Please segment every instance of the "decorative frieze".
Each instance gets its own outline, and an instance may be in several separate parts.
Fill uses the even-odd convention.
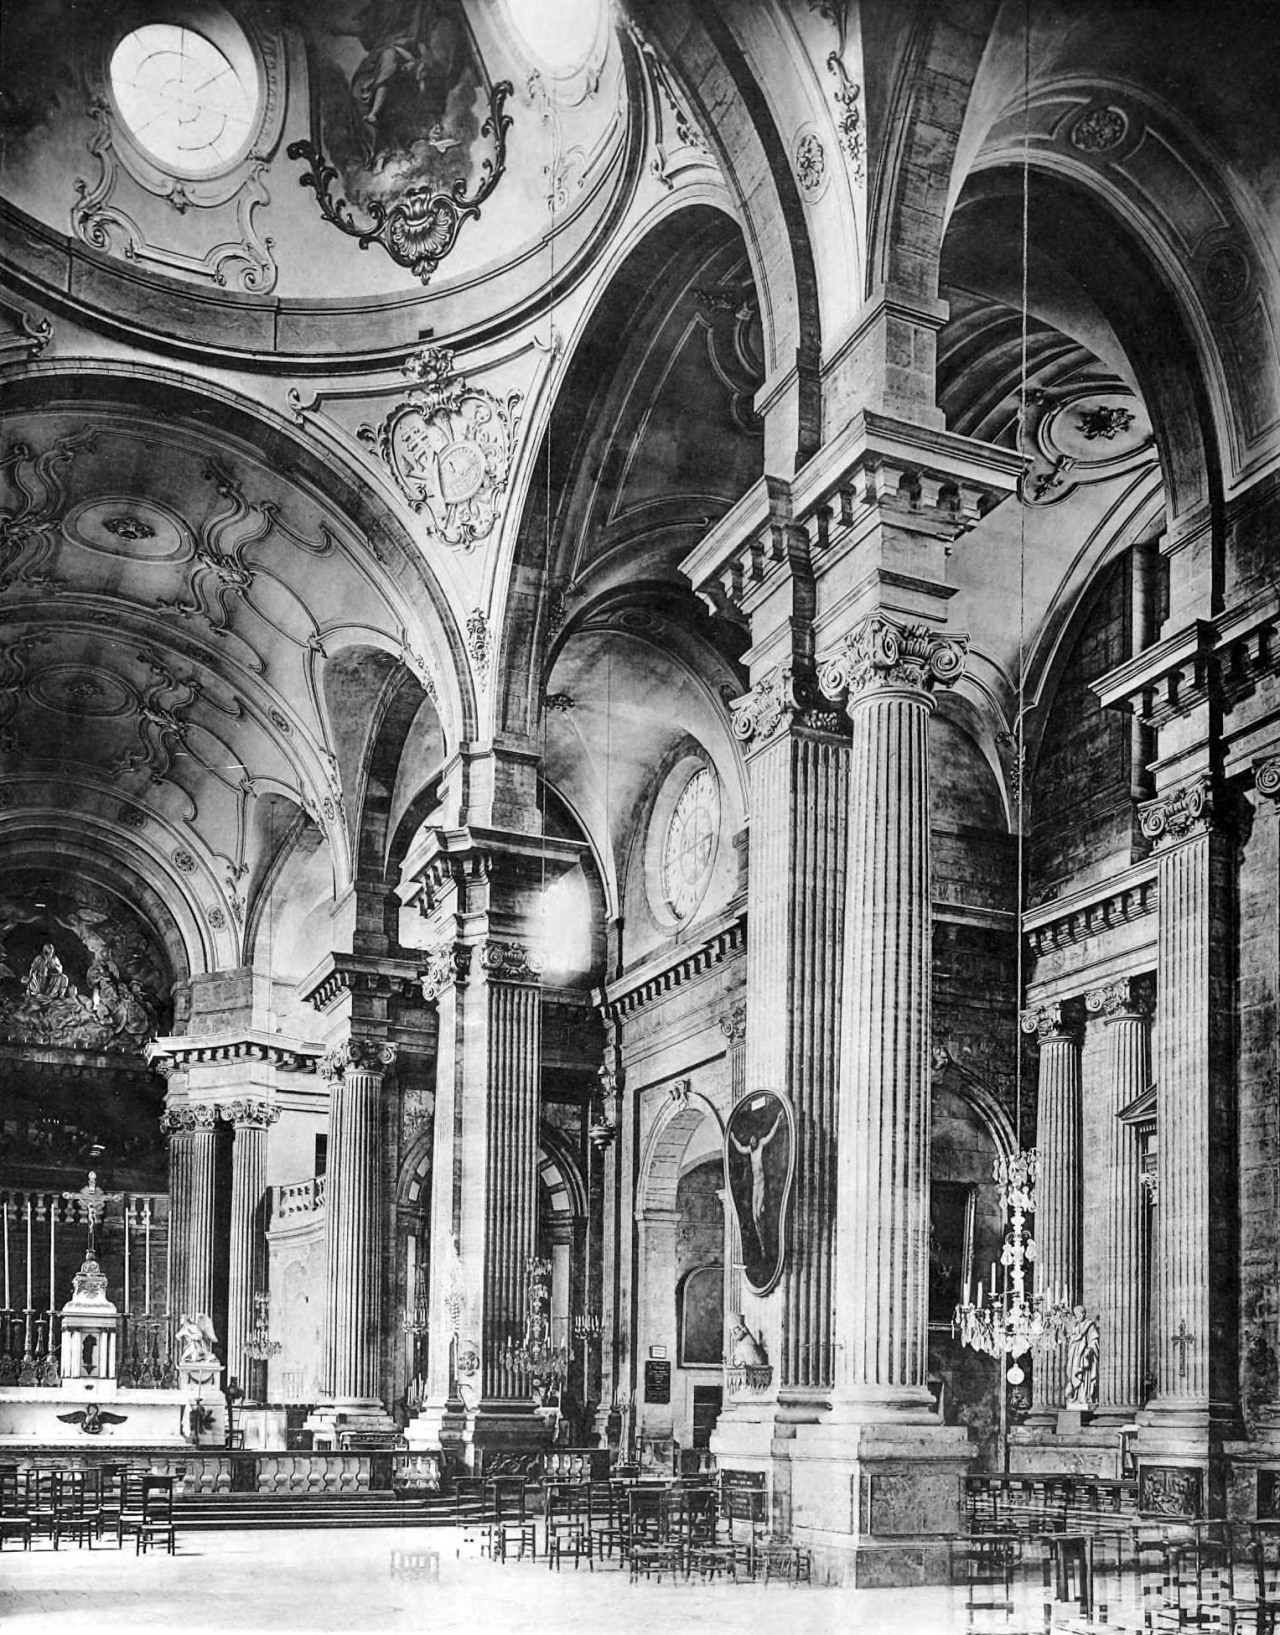
[[[943,633],[926,624],[905,624],[879,612],[868,615],[845,640],[840,649],[819,665],[818,681],[822,692],[832,699],[844,699],[849,708],[860,698],[889,690],[910,690],[929,696],[937,686],[953,684],[964,673],[968,636]]]
[[[397,1044],[386,1041],[353,1037],[325,1054],[320,1061],[318,1071],[323,1079],[339,1082],[347,1073],[366,1073],[380,1076],[395,1062],[398,1050]]]
[[[1024,1010],[1019,1018],[1023,1033],[1036,1035],[1038,1042],[1059,1041],[1078,1042],[1082,1031],[1084,1018],[1080,999],[1075,998],[1043,1004]]]

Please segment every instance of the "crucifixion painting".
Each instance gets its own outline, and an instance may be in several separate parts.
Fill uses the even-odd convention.
[[[766,1294],[776,1285],[785,1261],[785,1227],[794,1163],[794,1118],[789,1101],[778,1092],[764,1091],[747,1096],[734,1107],[727,1124],[725,1139],[725,1171],[740,1230],[744,1273],[748,1286],[758,1294]]]

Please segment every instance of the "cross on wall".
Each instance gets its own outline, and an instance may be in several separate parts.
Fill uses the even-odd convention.
[[[1171,1344],[1179,1350],[1179,1379],[1186,1379],[1186,1359],[1187,1347],[1195,1343],[1195,1336],[1187,1329],[1186,1320],[1181,1318],[1178,1331],[1171,1336]]]

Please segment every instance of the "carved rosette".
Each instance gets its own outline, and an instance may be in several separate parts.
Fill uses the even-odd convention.
[[[348,1073],[366,1073],[380,1076],[395,1062],[398,1051],[396,1044],[381,1040],[352,1038],[325,1054],[318,1063],[318,1071],[325,1080],[338,1081]]]
[[[1260,795],[1280,801],[1280,754],[1257,763],[1255,767],[1255,788]]]
[[[1131,976],[1086,993],[1085,1006],[1088,1013],[1106,1020],[1143,1019],[1151,1016],[1154,1010],[1154,995],[1150,979]]]
[[[266,1129],[278,1121],[280,1115],[279,1109],[274,1103],[255,1099],[238,1099],[220,1105],[219,1112],[222,1119],[238,1128],[251,1128]]]
[[[1029,1035],[1034,1034],[1040,1044],[1055,1041],[1078,1041],[1083,1027],[1083,1011],[1080,999],[1069,999],[1028,1008],[1021,1013],[1020,1024],[1022,1031]]]
[[[469,977],[473,952],[471,946],[452,942],[446,942],[427,953],[419,978],[423,998],[429,1003],[437,1001],[450,986],[464,986]]]
[[[169,1137],[179,1133],[194,1131],[212,1131],[217,1127],[219,1112],[216,1104],[196,1103],[187,1103],[181,1106],[168,1109],[161,1116],[159,1123],[163,1134]]]
[[[1211,777],[1204,775],[1140,806],[1140,821],[1143,834],[1158,848],[1176,844],[1205,835],[1222,815],[1215,808],[1215,794]]]
[[[929,625],[901,623],[877,612],[868,616],[846,639],[842,647],[819,666],[818,685],[828,698],[843,699],[850,710],[857,702],[888,692],[910,692],[931,702],[935,687],[954,684],[964,672],[967,654],[968,636],[942,633]]]
[[[840,731],[839,713],[820,708],[821,701],[813,678],[789,667],[775,667],[757,682],[749,692],[732,702],[732,725],[735,738],[744,743],[767,741],[786,725],[798,724],[822,731]]]

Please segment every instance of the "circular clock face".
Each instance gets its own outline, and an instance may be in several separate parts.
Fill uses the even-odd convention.
[[[719,821],[719,793],[714,773],[704,766],[691,777],[678,798],[668,825],[662,860],[663,893],[671,910],[680,920],[688,918],[701,901],[711,877],[718,837]]]
[[[134,140],[167,171],[180,176],[205,176],[228,167],[240,157],[253,134],[258,97],[257,87],[210,38],[190,28],[158,23],[141,26],[124,36],[113,53],[110,68],[111,85],[120,114]]]

